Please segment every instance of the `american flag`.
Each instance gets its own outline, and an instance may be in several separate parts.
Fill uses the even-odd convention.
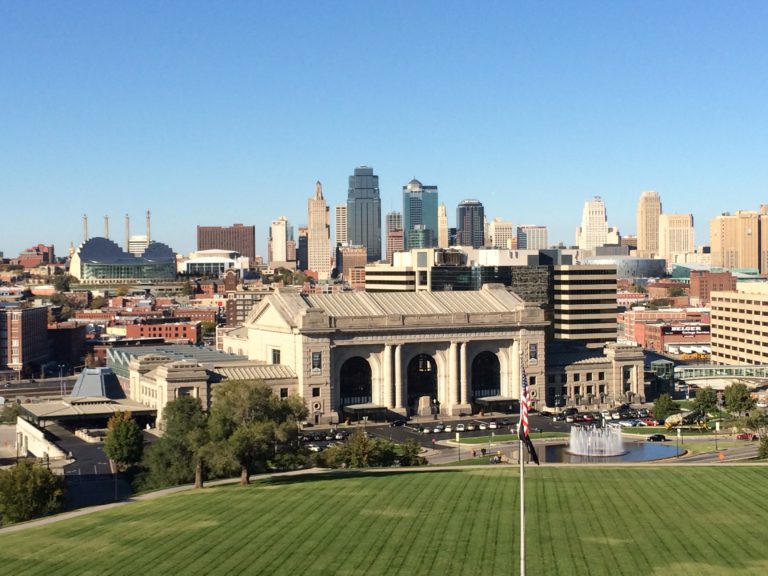
[[[534,447],[529,435],[530,432],[528,419],[529,403],[529,395],[527,375],[521,362],[521,380],[520,403],[520,419],[518,429],[519,438],[526,446],[529,452],[531,459],[538,465],[539,461]]]

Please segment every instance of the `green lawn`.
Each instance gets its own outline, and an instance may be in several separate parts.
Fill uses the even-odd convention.
[[[486,444],[490,442],[506,442],[518,440],[518,434],[496,434],[492,437],[490,436],[469,437],[460,439],[462,445]],[[569,437],[569,433],[557,432],[542,432],[538,433],[531,433],[530,437],[535,440],[539,439],[554,438],[565,438]]]
[[[24,531],[0,535],[0,566],[3,574],[48,576],[127,574],[140,576],[189,574],[222,575],[248,574],[281,575],[502,575],[518,573],[518,478],[516,466],[488,466],[484,468],[312,476],[260,482],[244,488],[234,486],[192,491],[123,506]],[[768,549],[763,528],[768,522],[768,467],[540,467],[530,466],[526,478],[528,575],[739,575],[768,573]]]

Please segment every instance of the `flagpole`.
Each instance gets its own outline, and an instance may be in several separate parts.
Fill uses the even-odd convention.
[[[523,441],[519,440],[520,468],[520,576],[525,576],[525,492],[524,469]]]

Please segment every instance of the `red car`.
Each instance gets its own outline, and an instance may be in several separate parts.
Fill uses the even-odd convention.
[[[745,440],[754,441],[759,440],[759,436],[755,434],[749,433],[740,433],[736,435],[736,439],[741,440]]]

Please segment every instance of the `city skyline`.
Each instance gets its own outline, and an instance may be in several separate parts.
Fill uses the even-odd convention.
[[[462,198],[480,199],[488,217],[548,226],[550,242],[571,244],[583,202],[596,195],[605,199],[610,221],[623,235],[635,233],[635,209],[640,191],[658,190],[668,213],[692,213],[703,244],[705,223],[723,212],[757,209],[765,200],[767,114],[763,105],[768,83],[763,73],[768,45],[760,27],[768,8],[755,2],[742,8],[707,2],[640,5],[626,3],[530,4],[475,6],[430,2],[332,11],[309,3],[285,6],[233,5],[218,11],[203,3],[62,6],[56,3],[9,3],[0,6],[1,72],[8,81],[0,99],[4,131],[0,135],[0,193],[10,214],[35,208],[29,218],[5,218],[0,233],[0,249],[8,258],[37,243],[54,244],[59,255],[81,240],[80,217],[85,212],[97,223],[105,213],[117,224],[127,211],[138,218],[138,208],[153,210],[153,237],[185,255],[195,248],[195,226],[256,225],[256,252],[265,257],[269,224],[283,213],[297,226],[307,223],[301,209],[320,179],[330,205],[343,203],[348,175],[355,166],[372,165],[380,179],[382,213],[401,208],[401,187],[414,178],[437,185],[451,217]],[[403,22],[432,31],[428,36],[402,35]],[[426,89],[403,92],[416,79]]]

